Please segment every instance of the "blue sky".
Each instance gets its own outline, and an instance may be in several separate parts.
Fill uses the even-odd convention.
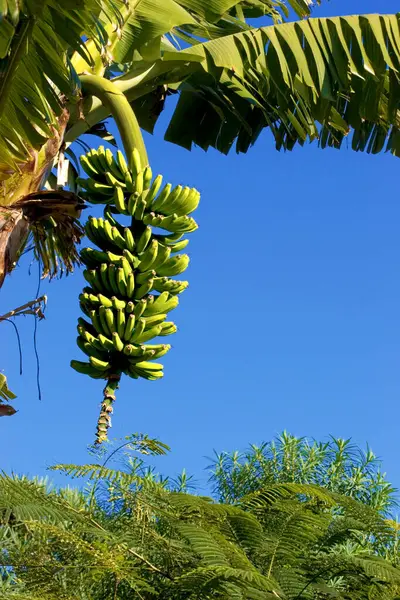
[[[296,435],[326,439],[328,435],[350,437],[362,446],[367,442],[383,460],[384,470],[395,485],[400,486],[397,440],[400,390],[399,358],[400,354],[400,268],[398,178],[399,160],[389,155],[369,156],[342,149],[321,151],[314,145],[288,153],[276,153],[270,134],[265,132],[248,155],[223,157],[214,151],[187,151],[162,141],[164,114],[154,136],[145,136],[154,173],[162,172],[168,182],[197,186],[203,195],[196,217],[200,225],[188,247],[192,262],[187,274],[190,284],[173,316],[180,330],[171,340],[174,348],[165,359],[165,378],[158,382],[124,380],[118,393],[111,435],[117,438],[140,430],[171,445],[172,454],[157,461],[157,467],[166,474],[174,474],[184,467],[200,481],[212,450],[234,450],[267,440],[285,429]],[[57,462],[88,463],[87,445],[92,442],[103,384],[75,373],[68,365],[71,358],[83,358],[75,345],[78,295],[85,282],[79,271],[65,280],[42,283],[41,292],[48,295],[47,319],[37,326],[43,400],[39,402],[36,389],[36,365],[33,350],[33,318],[17,320],[23,344],[24,376],[18,375],[18,349],[11,324],[2,324],[1,364],[18,396],[14,406],[20,411],[13,417],[0,419],[0,441],[1,469],[30,474],[45,474],[46,467]],[[37,266],[28,274],[29,260],[24,260],[2,288],[0,309],[2,313],[36,296]],[[326,3],[316,14],[375,12],[378,2],[346,1]],[[395,1],[386,1],[385,12],[396,11]]]

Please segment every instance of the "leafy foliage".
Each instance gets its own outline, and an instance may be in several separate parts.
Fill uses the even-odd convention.
[[[370,544],[364,542],[368,538],[387,546],[393,535],[393,525],[382,518],[376,509],[318,486],[298,483],[268,484],[243,498],[238,506],[216,502],[209,498],[175,491],[171,483],[145,472],[142,459],[137,461],[128,455],[126,467],[116,476],[117,470],[95,469],[90,465],[75,468],[76,475],[89,475],[89,486],[82,491],[67,488],[57,491],[49,489],[44,482],[4,476],[0,479],[1,544],[2,562],[5,566],[0,589],[4,598],[61,598],[78,600],[122,600],[137,596],[148,599],[158,596],[166,599],[199,598],[309,599],[324,600],[333,597],[344,599],[385,598],[394,600],[400,592],[400,571]],[[70,466],[61,468],[70,474],[74,469]]]
[[[317,485],[337,493],[354,498],[365,504],[375,507],[384,514],[390,512],[396,502],[394,494],[395,490],[387,480],[381,471],[380,464],[373,452],[368,447],[365,452],[347,440],[331,438],[328,442],[319,442],[305,438],[297,438],[284,431],[276,440],[264,443],[259,446],[253,445],[244,453],[237,452],[216,454],[210,467],[211,481],[217,497],[224,502],[238,502],[244,496],[272,483],[293,483]]]

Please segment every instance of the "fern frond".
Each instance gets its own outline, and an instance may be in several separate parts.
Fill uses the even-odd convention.
[[[223,565],[228,566],[229,562],[224,552],[221,548],[217,541],[213,538],[212,534],[197,526],[186,524],[181,524],[177,523],[176,527],[180,534],[190,545],[201,560],[201,564],[209,566]]]
[[[337,504],[337,496],[333,493],[327,490],[311,484],[286,483],[284,484],[272,484],[264,487],[243,497],[240,503],[240,505],[246,508],[253,509],[267,507],[282,499],[296,496],[310,499],[311,498],[319,501],[331,507]]]
[[[283,598],[285,597],[277,582],[256,572],[252,571],[237,569],[225,566],[208,566],[195,569],[182,576],[175,579],[174,584],[180,591],[189,591],[197,590],[197,593],[207,593],[211,588],[217,590],[227,582],[232,583],[242,589],[246,590],[249,586],[265,593],[265,598]]]
[[[72,478],[86,478],[90,481],[97,480],[102,480],[109,483],[116,484],[116,483],[127,486],[139,483],[143,481],[143,478],[134,473],[133,474],[122,471],[109,468],[96,464],[79,465],[67,464],[61,464],[50,467],[50,470],[59,471]]]

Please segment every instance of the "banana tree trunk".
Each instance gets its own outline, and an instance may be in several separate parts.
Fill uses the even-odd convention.
[[[0,288],[3,284],[6,275],[13,269],[26,242],[29,233],[30,221],[23,209],[23,199],[31,193],[39,191],[47,178],[62,144],[69,117],[68,111],[64,110],[58,121],[58,128],[54,128],[52,137],[38,150],[31,149],[31,158],[19,166],[19,170],[0,172],[1,185],[0,204]]]

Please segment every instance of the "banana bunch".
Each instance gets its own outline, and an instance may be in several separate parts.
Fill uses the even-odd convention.
[[[81,166],[89,178],[79,180],[79,186],[85,190],[79,194],[91,203],[104,205],[103,217],[89,217],[85,227],[86,235],[95,247],[84,248],[79,255],[86,268],[83,273],[87,284],[79,298],[81,309],[86,318],[79,317],[77,345],[88,357],[87,361],[71,360],[71,366],[77,371],[93,378],[107,380],[97,428],[96,444],[106,440],[117,389],[123,373],[135,379],[157,380],[163,377],[163,365],[155,361],[165,355],[171,348],[170,344],[153,343],[156,338],[173,334],[178,330],[167,314],[179,305],[179,296],[188,286],[188,282],[173,279],[187,269],[190,256],[178,253],[185,248],[189,241],[184,235],[197,229],[197,223],[188,215],[197,208],[200,198],[199,192],[193,188],[163,184],[161,174],[154,178],[150,166],[141,166],[139,154],[134,150],[129,167],[122,152],[118,151],[115,157],[110,150],[101,147],[81,157]],[[131,217],[127,226],[118,221],[116,215]]]

